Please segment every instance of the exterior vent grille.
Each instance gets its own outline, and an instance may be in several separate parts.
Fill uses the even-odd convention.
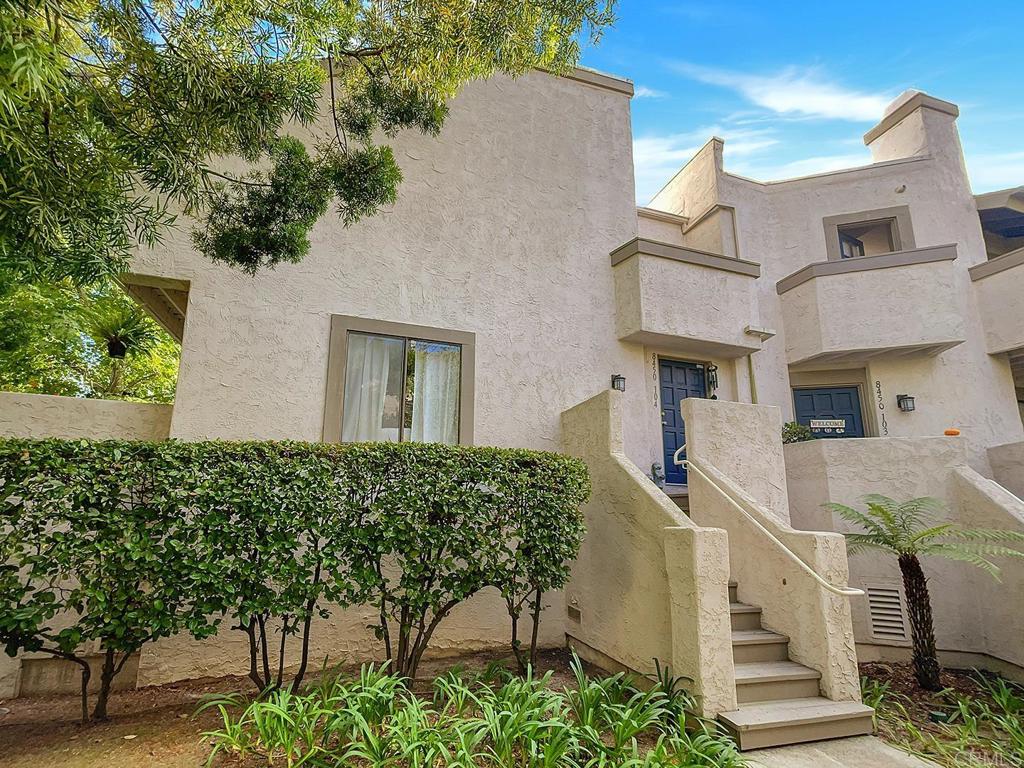
[[[905,642],[908,637],[904,616],[904,611],[899,587],[893,585],[881,586],[866,586],[872,635],[877,639],[890,641]]]

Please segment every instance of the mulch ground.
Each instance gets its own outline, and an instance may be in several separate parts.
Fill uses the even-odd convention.
[[[235,692],[252,693],[252,683],[243,676],[199,679],[112,693],[109,705],[110,721],[83,726],[79,723],[80,703],[76,695],[60,695],[0,701],[0,765],[4,768],[196,768],[205,764],[209,750],[202,733],[220,727],[219,713],[211,709],[193,717],[204,696]],[[477,654],[451,659],[424,660],[416,688],[429,686],[428,680],[457,665],[468,671],[479,671],[496,659],[504,660],[509,668],[514,668],[514,661],[499,654]],[[563,687],[574,684],[567,650],[541,652],[538,662],[539,671],[553,670],[552,686]]]
[[[860,675],[889,684],[890,692],[900,697],[892,699],[898,702],[914,727],[943,741],[947,739],[941,725],[935,721],[951,714],[955,709],[954,695],[979,700],[996,709],[996,704],[981,682],[986,679],[995,680],[997,675],[979,670],[958,670],[944,669],[939,679],[944,690],[937,692],[926,691],[918,685],[910,664],[876,662],[860,664]],[[908,743],[908,735],[898,718],[887,718],[883,709],[879,716],[878,736],[899,747]],[[970,751],[975,765],[1007,766],[1006,759],[983,747],[975,747]],[[949,761],[933,754],[945,765]],[[953,757],[953,765],[961,764]]]

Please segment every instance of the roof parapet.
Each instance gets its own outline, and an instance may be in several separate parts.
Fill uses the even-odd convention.
[[[865,145],[869,145],[882,135],[892,128],[918,109],[930,109],[950,116],[956,119],[959,115],[959,109],[956,104],[933,97],[923,92],[911,89],[904,92],[892,102],[888,106],[882,119],[877,125],[864,134],[863,140]]]

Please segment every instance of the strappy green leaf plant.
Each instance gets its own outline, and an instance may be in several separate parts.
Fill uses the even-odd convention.
[[[684,728],[669,725],[668,696],[659,682],[642,692],[630,685],[630,677],[588,678],[576,659],[579,683],[588,692],[586,700],[600,699],[604,706],[592,709],[589,725],[572,714],[580,708],[569,703],[575,691],[554,689],[550,673],[535,678],[530,669],[525,677],[496,682],[454,671],[436,678],[432,701],[414,694],[406,687],[409,679],[364,666],[358,680],[324,679],[304,696],[283,689],[250,704],[235,695],[211,700],[199,709],[217,708],[223,719],[223,727],[203,734],[211,742],[211,763],[217,754],[228,753],[243,759],[261,759],[270,765],[331,767],[344,765],[365,768],[653,768],[743,768],[746,764],[732,740],[714,723],[695,719]]]
[[[870,494],[862,499],[867,508],[863,511],[838,503],[826,504],[826,508],[863,530],[846,534],[848,553],[852,555],[867,551],[881,551],[896,555],[901,572],[911,627],[915,676],[923,689],[935,691],[941,688],[935,642],[933,617],[926,577],[921,564],[921,557],[938,557],[967,563],[979,568],[998,580],[1000,569],[995,560],[1002,558],[1024,558],[1024,552],[1010,544],[1024,544],[1024,532],[991,529],[965,528],[948,521],[948,512],[942,501],[931,497],[920,497],[901,502],[882,495]]]

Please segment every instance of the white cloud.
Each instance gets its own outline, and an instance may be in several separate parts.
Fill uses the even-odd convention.
[[[751,74],[701,66],[685,62],[675,62],[668,65],[676,72],[697,81],[732,89],[756,105],[779,115],[792,115],[866,122],[879,120],[892,97],[886,94],[857,91],[827,80],[814,70],[790,67],[774,75]]]
[[[766,131],[752,130],[727,131],[718,126],[710,126],[685,133],[640,136],[634,139],[633,147],[636,188],[636,200],[642,204],[648,202],[672,177],[715,134],[725,139],[725,154],[727,158],[752,156],[775,145],[779,142]]]
[[[846,169],[870,164],[872,159],[866,150],[860,153],[853,153],[817,156],[776,164],[742,160],[727,168],[730,172],[760,181],[776,181]]]
[[[658,99],[665,98],[669,95],[666,92],[650,88],[643,85],[637,85],[634,90],[634,98],[649,98]]]
[[[974,153],[967,150],[965,157],[973,192],[980,193],[1024,185],[1024,152],[988,153]]]

